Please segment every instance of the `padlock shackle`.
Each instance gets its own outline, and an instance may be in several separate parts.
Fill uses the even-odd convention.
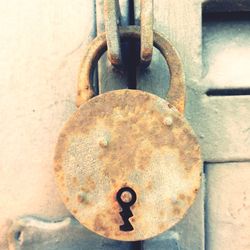
[[[167,101],[175,107],[180,113],[184,113],[185,99],[185,95],[184,74],[181,61],[179,56],[177,52],[170,42],[161,35],[158,32],[154,31],[154,45],[161,53],[165,59],[168,65],[170,74],[170,84],[168,92],[166,93],[166,97]],[[90,44],[83,59],[80,69],[79,77],[78,82],[78,87],[76,103],[77,107],[78,107],[87,101],[94,96],[94,92],[91,84],[92,80],[93,70],[97,63],[99,59],[107,49],[107,42],[105,33],[102,33],[93,40]],[[140,26],[128,26],[126,27],[120,27],[119,31],[120,33],[121,41],[131,39],[140,39]]]

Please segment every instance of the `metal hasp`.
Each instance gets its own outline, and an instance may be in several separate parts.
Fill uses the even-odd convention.
[[[122,60],[121,49],[119,32],[118,23],[119,25],[120,12],[118,0],[104,0],[104,10],[105,30],[107,40],[107,44],[108,50],[107,49],[108,58],[112,65],[116,66],[120,66],[122,64]]]
[[[140,16],[141,22],[141,50],[140,52],[141,62],[144,67],[148,67],[151,62],[153,53],[153,17],[154,19],[153,12],[153,0],[141,0],[140,3],[141,12]]]
[[[118,0],[104,0],[104,8],[105,30],[105,34],[106,32],[108,58],[112,65],[116,66],[120,66],[122,63],[122,57],[120,39],[119,26],[120,12]],[[141,62],[142,66],[147,67],[150,63],[152,58],[153,50],[153,0],[140,0],[141,14],[141,39],[140,37],[141,45],[141,50],[140,54]]]
[[[155,32],[154,37],[154,44],[161,52],[168,63],[170,72],[170,86],[166,100],[152,94],[138,90],[119,90],[108,92],[92,98],[91,75],[94,66],[107,47],[105,34],[98,36],[91,44],[84,58],[80,72],[78,88],[78,102],[79,108],[71,117],[65,125],[60,134],[56,148],[54,160],[54,167],[57,183],[63,200],[67,208],[81,224],[93,232],[111,239],[126,241],[135,241],[144,240],[156,236],[170,228],[182,219],[194,201],[200,185],[202,160],[199,145],[195,135],[183,115],[185,99],[185,93],[183,72],[180,60],[176,51],[167,40]],[[140,39],[140,31],[138,27],[121,28],[121,39]],[[117,193],[128,186],[136,195],[136,203],[127,191],[121,198],[124,203],[117,201]],[[126,200],[130,206],[124,207]],[[121,211],[121,203],[125,212]],[[120,227],[125,224],[127,228]]]

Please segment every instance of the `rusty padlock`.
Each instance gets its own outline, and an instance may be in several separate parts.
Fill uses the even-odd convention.
[[[79,108],[68,121],[61,132],[57,143],[54,161],[56,180],[63,200],[67,208],[81,224],[97,234],[116,240],[131,241],[145,240],[161,233],[170,228],[182,219],[189,208],[193,203],[200,185],[202,161],[199,144],[191,128],[183,116],[185,100],[184,78],[181,64],[178,54],[168,41],[154,31],[154,46],[158,48],[167,61],[170,72],[170,86],[166,100],[152,94],[138,90],[120,90],[108,92],[92,98],[91,77],[92,69],[106,48],[106,41],[105,34],[100,35],[91,43],[80,70],[78,92],[78,102]],[[137,27],[120,28],[121,40],[139,39],[141,30]]]

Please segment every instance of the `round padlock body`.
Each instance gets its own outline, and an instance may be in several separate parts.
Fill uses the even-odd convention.
[[[68,121],[61,132],[56,148],[54,163],[56,178],[64,203],[69,210],[80,223],[95,233],[115,240],[132,241],[144,240],[162,233],[180,221],[194,201],[200,185],[202,163],[199,144],[192,130],[183,116],[165,100],[151,94],[137,90],[119,90],[105,93],[94,98],[81,106]]]

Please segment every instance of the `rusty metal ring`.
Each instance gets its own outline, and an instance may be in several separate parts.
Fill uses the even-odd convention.
[[[168,65],[170,73],[170,86],[166,96],[167,99],[179,112],[184,113],[185,97],[184,74],[180,58],[177,52],[170,42],[161,35],[154,30],[154,45],[161,53],[165,59]],[[88,48],[83,60],[80,70],[78,82],[78,87],[76,103],[77,107],[84,103],[94,96],[94,92],[91,85],[92,77],[93,70],[102,54],[106,51],[107,47],[107,42],[105,33],[102,33],[92,41]],[[120,33],[121,41],[129,39],[140,39],[140,27],[136,26],[127,26],[129,27],[120,28]]]

